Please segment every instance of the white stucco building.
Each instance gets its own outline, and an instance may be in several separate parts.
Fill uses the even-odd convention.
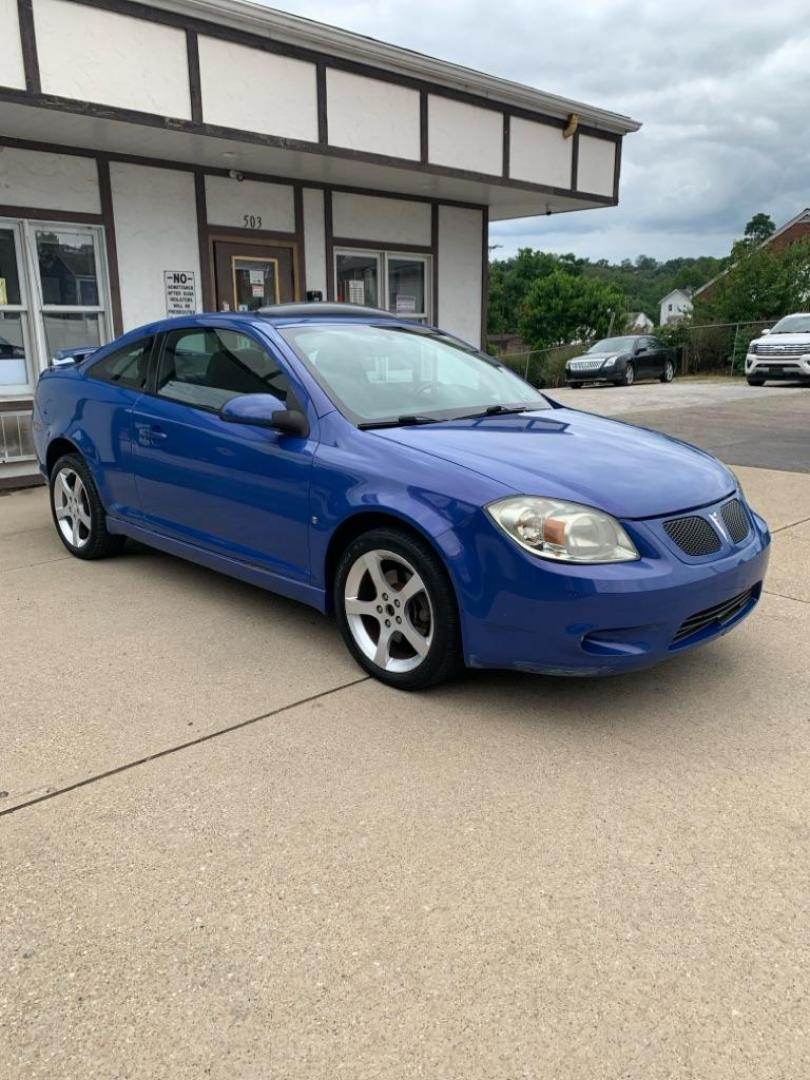
[[[99,344],[136,325],[182,311],[251,308],[277,301],[322,297],[371,304],[430,321],[478,344],[485,318],[488,222],[617,204],[622,138],[639,125],[625,117],[240,0],[0,0],[0,482],[32,470],[29,406],[38,373],[59,349]]]

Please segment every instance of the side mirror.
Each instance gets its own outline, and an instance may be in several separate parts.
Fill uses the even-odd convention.
[[[221,408],[219,416],[222,420],[230,423],[271,428],[286,434],[306,437],[309,433],[309,427],[305,414],[299,408],[286,409],[278,398],[270,394],[247,394],[232,398]]]
[[[764,336],[770,334],[771,331],[769,327],[760,331],[760,336]]]

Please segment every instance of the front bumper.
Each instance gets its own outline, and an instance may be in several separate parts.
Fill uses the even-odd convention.
[[[748,509],[751,525],[748,537],[736,546],[726,539],[718,555],[693,559],[676,550],[665,538],[660,521],[621,522],[634,538],[643,558],[632,563],[587,566],[541,561],[515,547],[506,537],[491,539],[482,555],[485,569],[482,591],[461,604],[466,663],[472,667],[495,667],[558,675],[604,675],[645,668],[727,633],[750,613],[757,604],[767,566],[770,536],[766,523]],[[707,515],[715,508],[709,507],[699,512]]]
[[[579,383],[611,383],[622,377],[624,370],[614,363],[609,366],[590,370],[578,371],[566,368],[565,376],[566,384]]]
[[[765,356],[750,353],[746,356],[745,373],[748,378],[757,378],[769,381],[810,381],[810,352],[799,356],[787,356],[781,359],[771,354]]]

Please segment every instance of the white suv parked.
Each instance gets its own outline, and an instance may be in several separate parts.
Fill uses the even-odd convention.
[[[770,331],[764,330],[761,336],[749,343],[746,359],[746,378],[750,386],[762,386],[766,380],[793,381],[810,381],[810,313],[797,313],[783,317]]]

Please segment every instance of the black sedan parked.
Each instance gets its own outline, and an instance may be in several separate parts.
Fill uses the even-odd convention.
[[[675,374],[676,352],[653,336],[633,336],[609,337],[596,342],[581,356],[573,358],[566,363],[566,383],[573,388],[579,388],[586,382],[629,386],[639,378],[656,378],[663,382],[671,382]]]

